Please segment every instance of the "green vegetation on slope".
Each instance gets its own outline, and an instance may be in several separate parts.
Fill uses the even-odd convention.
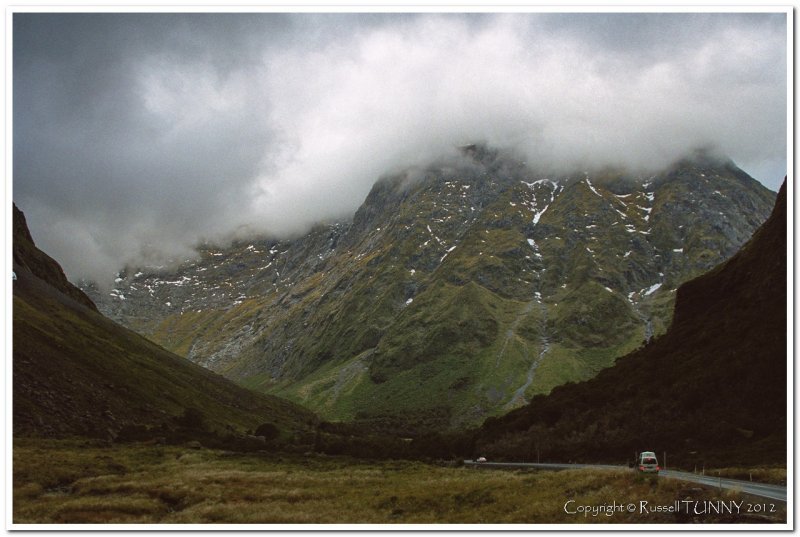
[[[672,463],[683,467],[786,463],[787,399],[786,294],[787,290],[786,187],[784,183],[771,217],[735,256],[708,273],[679,287],[673,324],[666,334],[643,348],[624,357],[589,381],[557,387],[547,396],[536,396],[529,405],[499,418],[489,418],[478,433],[477,448],[492,456],[516,460],[536,452],[548,457],[592,461],[641,450],[648,446],[668,452]]]
[[[681,162],[647,180],[614,169],[550,178],[498,151],[465,149],[472,161],[437,165],[379,180],[350,222],[320,227],[294,240],[254,239],[223,248],[205,247],[200,258],[169,272],[126,271],[116,291],[102,296],[103,308],[160,344],[243,385],[301,402],[328,419],[362,419],[392,423],[400,419],[436,429],[469,427],[521,405],[561,384],[585,380],[669,327],[677,286],[731,256],[768,214],[773,194],[730,163],[701,158]]]
[[[293,440],[313,430],[318,420],[314,414],[285,400],[249,391],[216,374],[167,351],[135,333],[107,319],[80,299],[80,291],[68,292],[71,285],[57,277],[64,274],[53,259],[35,248],[22,218],[18,218],[14,232],[15,252],[23,252],[15,260],[14,267],[17,277],[13,284],[13,423],[15,436],[63,436],[76,435],[111,438],[138,428],[140,435],[148,428],[153,429],[149,436],[169,436],[179,430],[193,430],[204,435],[242,435],[267,422],[279,427],[283,440]],[[36,275],[27,268],[32,265],[27,256],[32,256],[39,268]],[[26,244],[26,252],[17,247]]]

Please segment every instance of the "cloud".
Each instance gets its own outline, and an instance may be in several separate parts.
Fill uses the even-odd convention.
[[[622,164],[638,169],[658,168],[702,145],[713,145],[774,189],[786,171],[786,20],[783,14],[740,14],[270,15],[148,15],[14,14],[14,196],[28,216],[36,242],[62,262],[71,277],[109,278],[123,264],[187,255],[199,240],[223,240],[237,230],[288,235],[302,232],[315,222],[350,216],[380,175],[451,153],[455,146],[478,140],[520,151],[530,163],[547,170]]]

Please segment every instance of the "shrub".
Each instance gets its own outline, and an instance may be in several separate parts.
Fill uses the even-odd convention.
[[[260,436],[264,437],[266,441],[276,440],[280,435],[280,431],[277,426],[272,423],[267,422],[259,425],[255,432],[255,436]]]
[[[179,425],[188,429],[203,431],[207,428],[206,418],[203,412],[193,407],[190,407],[185,409],[182,415],[176,420]]]

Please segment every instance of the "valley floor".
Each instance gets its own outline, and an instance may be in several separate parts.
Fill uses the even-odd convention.
[[[574,470],[557,472],[497,471],[440,466],[408,461],[359,461],[347,458],[259,453],[243,454],[201,448],[131,444],[104,444],[88,440],[15,439],[13,447],[13,523],[22,524],[184,523],[189,524],[451,524],[722,523],[786,523],[786,506],[778,501],[775,514],[707,514],[695,514],[696,507],[744,502],[768,503],[665,479],[641,478],[628,471]],[[681,513],[664,512],[680,500],[692,500]],[[595,511],[609,505],[620,506],[609,515]],[[637,506],[629,513],[629,504]]]

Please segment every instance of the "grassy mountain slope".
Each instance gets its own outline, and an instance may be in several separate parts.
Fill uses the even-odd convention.
[[[241,433],[267,422],[275,423],[286,437],[313,429],[316,418],[312,413],[278,398],[249,391],[162,348],[99,314],[86,296],[66,280],[58,263],[36,248],[27,229],[22,213],[14,207],[14,269],[18,279],[13,284],[13,428],[15,436],[67,436],[114,437],[123,427],[131,425],[150,426],[175,423],[191,409],[189,415],[205,420],[208,429]]]
[[[199,258],[172,269],[131,269],[122,272],[114,289],[106,293],[88,289],[106,313],[170,349],[254,389],[274,393],[307,405],[333,420],[409,419],[432,429],[468,426],[521,405],[565,382],[588,379],[669,326],[676,287],[734,254],[769,213],[775,196],[729,162],[700,157],[686,160],[650,178],[632,177],[620,171],[554,177],[543,174],[503,153],[478,146],[465,149],[465,158],[387,177],[377,183],[350,222],[314,228],[308,235],[292,240],[255,239],[226,248],[204,247]]]
[[[547,396],[536,396],[529,405],[500,418],[489,418],[479,432],[478,449],[495,458],[529,458],[538,452],[541,457],[562,460],[619,460],[639,450],[667,451],[673,464],[688,467],[709,463],[713,465],[786,462],[787,332],[786,186],[784,182],[771,217],[731,260],[678,288],[674,320],[668,332],[644,348],[618,360],[615,365],[586,382],[558,387]]]
[[[13,204],[13,263],[15,272],[27,272],[39,279],[47,282],[50,286],[91,310],[98,311],[95,303],[82,291],[70,283],[59,264],[36,247],[28,229],[24,214]]]

